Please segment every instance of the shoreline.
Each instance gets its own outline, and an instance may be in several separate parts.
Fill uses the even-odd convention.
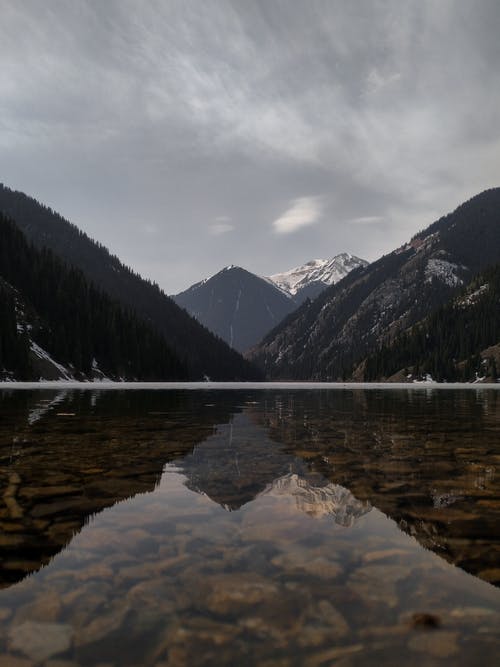
[[[57,380],[53,381],[25,382],[0,382],[0,390],[70,389],[89,390],[205,390],[332,390],[354,390],[358,389],[377,390],[405,389],[409,390],[428,389],[448,390],[457,389],[495,389],[500,390],[500,383],[443,383],[427,381],[408,383],[400,383],[380,382],[376,383],[336,382],[174,382],[119,382],[109,381],[87,382]]]

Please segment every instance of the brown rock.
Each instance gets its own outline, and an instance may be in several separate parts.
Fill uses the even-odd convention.
[[[120,607],[122,608],[112,610],[107,613],[101,613],[89,623],[79,630],[74,641],[76,646],[82,646],[98,642],[114,632],[120,629],[129,611],[129,607]]]
[[[76,572],[75,577],[76,581],[83,581],[104,579],[105,580],[111,580],[114,574],[112,569],[104,563],[99,562],[91,565]]]
[[[311,558],[306,554],[290,552],[278,555],[273,558],[271,562],[277,567],[287,570],[303,571],[323,579],[334,579],[340,575],[343,570],[340,564],[335,561],[322,557]]]
[[[0,622],[2,622],[6,620],[10,617],[12,613],[11,609],[6,608],[4,607],[0,607]]]
[[[70,648],[73,631],[70,625],[51,623],[43,623],[28,621],[18,625],[14,625],[9,629],[8,638],[9,649],[19,652],[37,662],[42,661],[57,654],[62,653]]]
[[[440,630],[436,632],[414,635],[408,640],[408,646],[411,650],[430,655],[439,658],[446,658],[457,654],[459,650],[457,642],[458,633],[454,632]]]
[[[316,647],[328,642],[341,640],[349,634],[350,629],[343,615],[327,600],[321,600],[307,611],[304,621],[304,625],[301,629],[297,640],[299,645],[305,647]]]
[[[23,658],[18,657],[11,655],[6,654],[0,656],[0,667],[33,667],[34,663],[30,660]]]
[[[16,624],[25,621],[53,622],[57,621],[60,615],[62,607],[60,596],[54,592],[49,592],[38,597],[32,602],[20,608],[16,613],[14,620]]]
[[[213,613],[222,615],[239,613],[243,610],[258,604],[271,601],[279,595],[279,588],[273,582],[258,575],[236,574],[227,574],[210,577],[206,583],[208,587],[208,591],[203,600],[204,605]]]
[[[391,559],[397,557],[404,557],[408,556],[408,551],[403,549],[395,548],[389,549],[384,549],[372,551],[368,552],[363,555],[363,562],[369,563]]]
[[[398,600],[396,585],[399,581],[405,579],[409,574],[408,568],[398,565],[377,565],[373,564],[362,567],[354,572],[349,579],[348,584],[349,588],[368,603],[382,603],[392,608],[397,606]]]
[[[326,665],[331,665],[336,664],[336,661],[343,657],[358,653],[363,650],[363,645],[359,644],[337,647],[325,650],[308,657],[304,662],[304,667],[326,667]]]

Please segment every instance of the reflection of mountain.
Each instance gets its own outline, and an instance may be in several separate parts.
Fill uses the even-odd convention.
[[[290,473],[285,476],[275,480],[265,492],[268,496],[291,496],[295,501],[297,509],[312,517],[318,518],[328,516],[333,517],[336,523],[349,528],[362,516],[371,511],[371,505],[366,501],[362,502],[356,499],[349,490],[339,485],[330,483],[323,479],[317,480],[316,484],[309,482],[307,478],[301,477],[295,473]]]
[[[243,413],[234,416],[231,424],[218,427],[216,433],[194,448],[193,452],[185,456],[178,464],[186,478],[186,484],[191,490],[204,494],[229,511],[237,510],[258,496],[267,495],[272,497],[287,496],[293,498],[297,509],[312,517],[331,516],[339,525],[350,526],[361,516],[372,508],[368,502],[361,503],[346,489],[330,482],[321,475],[308,472],[308,466],[298,457],[292,456],[284,450],[283,446],[269,438],[267,429],[256,424],[249,414]]]
[[[0,588],[10,585],[49,562],[53,556],[65,547],[91,516],[116,503],[139,494],[153,492],[160,479],[165,463],[185,454],[213,432],[215,425],[225,422],[236,408],[230,402],[208,407],[205,393],[121,392],[44,392],[38,391],[0,392]]]
[[[484,578],[492,583],[499,584],[498,555],[500,548],[498,528],[499,522],[500,477],[497,470],[500,424],[500,391],[438,391],[431,394],[425,389],[368,391],[367,390],[300,393],[275,393],[274,402],[268,401],[265,411],[253,410],[253,419],[268,425],[270,438],[282,444],[291,455],[306,458],[311,470],[348,489],[360,501],[367,501],[397,522],[401,529],[413,536],[425,547],[468,572]]]
[[[126,498],[155,490],[165,464],[174,461],[186,477],[186,485],[229,510],[236,510],[260,495],[288,497],[295,508],[311,517],[331,517],[336,523],[349,527],[374,505],[425,546],[465,570],[494,582],[497,566],[500,480],[497,472],[500,394],[496,392],[437,392],[430,397],[425,390],[404,391],[252,392],[103,391],[69,392],[61,397],[55,392],[0,392],[0,588],[16,581],[45,564],[66,545],[92,515]]]
[[[267,429],[257,425],[249,419],[248,415],[244,413],[234,416],[231,424],[219,427],[216,433],[207,439],[179,462],[179,467],[187,478],[186,485],[192,490],[206,495],[227,510],[236,510],[252,500],[276,479],[287,473],[291,465],[298,463],[289,455],[284,452],[283,447],[270,440],[267,434]]]

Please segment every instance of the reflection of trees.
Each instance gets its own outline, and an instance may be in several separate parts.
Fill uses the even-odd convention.
[[[93,514],[135,495],[153,491],[160,480],[165,463],[186,454],[212,433],[217,425],[228,421],[237,407],[226,400],[208,407],[205,392],[178,392],[88,391],[77,392],[13,391],[0,393],[0,587],[16,581],[50,561],[55,554],[62,550]]]

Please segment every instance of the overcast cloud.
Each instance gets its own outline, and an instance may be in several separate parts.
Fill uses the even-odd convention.
[[[223,0],[0,0],[0,180],[47,203],[107,246],[133,268],[158,281],[168,293],[174,293],[232,263],[266,276],[310,260],[348,251],[371,260],[401,244],[408,237],[477,192],[500,183],[500,3],[496,0],[375,0],[365,1]]]

